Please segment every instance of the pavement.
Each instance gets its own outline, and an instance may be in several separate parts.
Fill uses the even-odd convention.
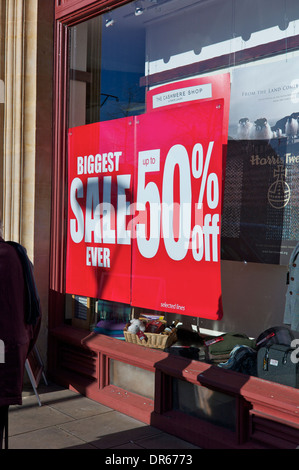
[[[38,392],[41,404],[40,407],[33,390],[28,385],[23,392],[23,404],[9,407],[9,449],[107,449],[111,450],[122,449],[134,451],[145,449],[171,449],[175,450],[182,449],[190,450],[199,448],[190,443],[162,431],[92,400],[75,392],[53,384],[39,385]]]

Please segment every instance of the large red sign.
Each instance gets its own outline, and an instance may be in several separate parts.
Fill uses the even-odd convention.
[[[68,233],[66,271],[66,291],[69,293],[115,301],[130,303],[131,275],[131,241],[130,234],[127,229],[127,218],[133,199],[134,147],[134,132],[132,119],[126,118],[73,128],[69,130],[69,172]]]
[[[140,116],[93,124],[74,128],[69,130],[69,189],[66,291],[70,293],[126,303],[141,307],[213,319],[221,318],[220,239],[220,227],[222,199],[222,157],[224,100],[209,100],[155,111]]]
[[[132,304],[141,307],[214,319],[221,317],[220,240],[222,160],[223,100],[216,100],[147,114],[139,117],[139,123],[136,130],[137,144],[135,179],[136,210],[146,209],[144,220],[136,224],[136,236],[133,241],[132,284]]]

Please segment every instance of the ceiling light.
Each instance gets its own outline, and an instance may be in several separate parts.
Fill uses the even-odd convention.
[[[135,9],[135,16],[139,16],[142,15],[142,14],[144,10],[142,7],[138,7],[138,5]]]
[[[114,20],[110,17],[105,20],[105,25],[107,28],[113,26],[114,22]]]
[[[142,2],[139,0],[137,0],[135,3],[135,16],[139,16],[143,14],[144,10],[144,8],[142,6]]]

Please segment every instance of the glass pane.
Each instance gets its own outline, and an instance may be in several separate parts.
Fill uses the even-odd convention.
[[[174,403],[173,407],[175,409],[217,425],[223,426],[231,430],[235,430],[236,416],[236,402],[235,398],[220,392],[214,391],[204,387],[195,385],[178,379],[174,379],[173,398]]]
[[[112,384],[130,392],[138,394],[150,399],[154,400],[154,373],[134,366],[111,359],[110,360],[110,384]]]
[[[279,133],[271,146],[264,145],[252,154],[250,145],[243,146],[235,137],[239,118],[245,118],[243,102],[231,99],[245,88],[244,94],[256,90],[256,96],[261,97],[258,104],[250,97],[248,110],[260,114],[253,119],[261,118],[267,108],[267,118],[275,124],[290,112],[299,113],[297,94],[293,110],[282,108],[282,96],[276,95],[276,101],[270,100],[265,90],[282,87],[285,81],[295,77],[299,50],[288,50],[287,46],[297,42],[287,40],[299,34],[299,2],[274,0],[257,1],[234,0],[144,0],[132,2],[70,28],[69,64],[70,68],[69,127],[83,126],[102,121],[101,126],[128,116],[147,113],[146,94],[156,86],[187,78],[198,78],[200,74],[191,73],[196,64],[206,66],[202,76],[229,72],[231,83],[230,138],[228,145],[222,224],[222,286],[224,310],[223,321],[216,323],[200,319],[196,327],[225,331],[242,331],[254,338],[269,326],[282,323],[285,298],[285,268],[270,265],[273,261],[272,245],[288,240],[288,251],[298,237],[298,135],[295,142],[280,139]],[[268,190],[274,188],[279,177],[278,189],[286,186],[280,180],[281,171],[275,172],[280,155],[288,155],[286,178],[294,201],[292,209],[289,203],[281,210],[272,204],[282,201],[269,191],[271,206],[267,202]],[[267,56],[242,63],[238,58],[250,57],[255,46],[267,45]],[[267,230],[264,237],[271,253],[262,258],[256,254],[262,243],[261,232]],[[247,219],[243,220],[244,195],[247,197],[251,225],[256,231],[250,231]],[[97,314],[96,321],[108,319],[96,311],[97,299],[92,299],[90,322],[95,322],[93,312]],[[121,324],[123,317],[111,303],[112,312]],[[232,259],[258,262],[254,263],[225,263]],[[267,206],[269,210],[266,217],[258,213]],[[280,47],[271,54],[272,41]],[[283,251],[284,265],[290,253]],[[276,263],[280,262],[280,253],[274,253]],[[70,309],[67,315],[69,322],[72,316]],[[178,314],[179,319],[185,322],[186,318]],[[254,184],[251,183],[250,175],[254,175]],[[244,230],[240,236],[240,224]],[[80,296],[80,291],[71,293]]]
[[[217,57],[227,57],[221,64],[222,69],[227,68],[233,70],[235,58],[233,54],[255,46],[297,35],[299,30],[299,7],[298,2],[274,0],[248,2],[247,0],[232,1],[172,0],[144,0],[132,2],[79,24],[70,28],[70,86],[69,127],[139,114],[145,112],[145,97],[149,76],[179,68],[182,79],[184,75],[182,67]],[[217,69],[217,62],[211,64],[212,70]],[[155,75],[155,83],[159,84],[159,76]],[[171,74],[167,80],[171,81]]]
[[[70,29],[70,42],[71,46],[70,63],[70,114],[69,127],[120,118],[141,113],[145,111],[145,88],[139,84],[140,78],[144,75],[145,53],[145,28],[133,27],[131,21],[127,21],[123,13],[115,13],[119,19],[113,20],[106,16],[100,16],[80,24]]]

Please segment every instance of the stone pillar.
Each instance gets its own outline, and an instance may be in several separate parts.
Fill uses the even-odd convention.
[[[0,17],[4,36],[0,35],[0,46],[4,44],[5,62],[3,78],[4,90],[4,105],[3,142],[3,189],[1,193],[3,197],[3,234],[5,239],[20,242],[26,249],[29,257],[34,265],[34,270],[43,310],[43,321],[39,339],[41,354],[45,361],[47,345],[47,326],[49,279],[50,235],[51,186],[52,136],[52,92],[53,70],[53,22],[54,0],[0,0]]]
[[[37,0],[7,0],[6,5],[5,61],[5,97],[4,130],[3,169],[4,178],[3,191],[3,205],[4,239],[21,242],[26,248],[29,256],[33,262],[34,223],[35,167],[36,98],[37,54],[36,40],[37,36]]]

